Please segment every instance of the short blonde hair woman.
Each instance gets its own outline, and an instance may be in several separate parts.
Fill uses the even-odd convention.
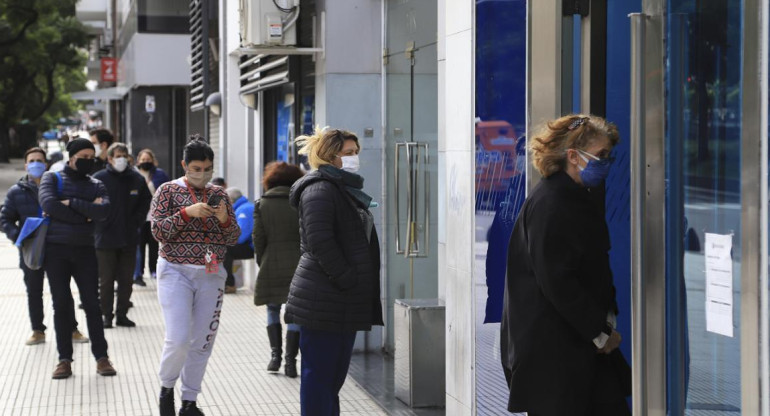
[[[336,159],[341,156],[348,156],[357,155],[360,151],[360,146],[357,136],[351,132],[344,130],[327,128],[321,129],[317,127],[313,135],[304,135],[296,138],[295,142],[300,149],[299,154],[308,156],[308,162],[312,169],[316,169],[325,164],[334,164]],[[350,144],[343,153],[346,142]]]
[[[339,392],[345,381],[357,330],[370,330],[373,325],[383,325],[379,291],[380,283],[379,275],[380,263],[378,237],[369,208],[372,198],[363,191],[363,178],[356,173],[359,167],[358,155],[360,148],[357,137],[351,132],[335,129],[323,129],[310,136],[302,136],[295,141],[301,146],[300,153],[308,155],[309,164],[315,169],[297,181],[291,188],[289,202],[299,213],[301,256],[291,282],[284,321],[300,325],[301,377],[300,398],[302,415],[339,415]]]
[[[516,222],[510,239],[501,330],[501,356],[510,391],[508,410],[512,412],[526,412],[530,415],[631,416],[625,399],[630,393],[630,370],[618,347],[622,339],[615,329],[618,312],[608,252],[611,245],[604,217],[604,183],[613,160],[610,155],[618,140],[617,128],[602,118],[588,115],[569,115],[549,122],[531,139],[530,148],[534,165],[544,177],[527,198]]]

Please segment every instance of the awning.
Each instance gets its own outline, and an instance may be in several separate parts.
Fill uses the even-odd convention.
[[[97,89],[93,91],[82,91],[71,93],[72,98],[76,100],[121,100],[128,91],[128,88],[122,87],[112,87],[108,88]]]

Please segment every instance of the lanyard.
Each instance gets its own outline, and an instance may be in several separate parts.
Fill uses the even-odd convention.
[[[208,254],[212,251],[209,245],[210,243],[208,231],[209,230],[208,223],[208,218],[201,218],[203,223],[205,240],[204,242],[206,246]],[[192,200],[194,204],[198,203],[198,200],[193,189],[188,182],[185,177],[185,183],[190,194]],[[205,203],[207,202],[207,194],[205,186],[202,191],[203,195],[202,202]]]

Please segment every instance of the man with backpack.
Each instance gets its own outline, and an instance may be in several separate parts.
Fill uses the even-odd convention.
[[[25,169],[27,174],[9,189],[0,213],[0,224],[4,233],[14,243],[17,239],[21,229],[28,218],[41,217],[41,210],[38,200],[38,187],[43,174],[46,170],[46,152],[37,146],[28,150],[25,154]],[[46,338],[45,333],[46,327],[44,323],[43,287],[45,273],[44,269],[33,270],[26,266],[20,252],[20,259],[19,266],[23,271],[28,300],[28,308],[33,334],[26,340],[26,345],[35,345],[44,343]],[[72,342],[85,343],[90,341],[77,329],[78,323],[72,310]]]
[[[72,330],[73,305],[70,282],[73,277],[80,291],[80,297],[86,316],[92,351],[97,363],[97,373],[104,376],[111,376],[117,374],[108,357],[99,299],[97,262],[94,245],[94,223],[105,220],[109,214],[110,204],[106,188],[102,182],[89,176],[94,164],[94,146],[88,139],[76,139],[68,143],[67,150],[70,157],[68,164],[62,172],[48,173],[43,176],[40,186],[39,199],[43,211],[50,219],[45,244],[44,267],[48,274],[54,309],[54,319],[59,357],[59,361],[53,373],[53,379],[64,379],[72,376],[71,365],[73,358],[72,342],[69,335]]]

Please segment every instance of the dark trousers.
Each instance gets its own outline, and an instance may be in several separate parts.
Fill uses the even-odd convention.
[[[300,327],[301,375],[300,398],[302,416],[335,416],[340,414],[339,393],[346,379],[356,335],[356,331],[332,331],[314,330]]]
[[[72,360],[73,351],[72,340],[72,323],[74,319],[74,304],[70,287],[70,279],[74,278],[80,293],[80,300],[85,311],[92,352],[96,359],[108,356],[99,298],[97,261],[94,247],[78,246],[47,243],[45,247],[44,267],[48,275],[54,310],[54,325],[56,333],[57,347],[60,360]]]
[[[20,262],[19,266],[22,270],[24,274],[24,280],[27,292],[28,304],[28,309],[32,330],[44,331],[48,328],[44,325],[44,310],[43,295],[45,271],[44,268],[37,270],[29,269],[24,262],[21,253],[19,249],[20,257]],[[78,324],[75,317],[73,308],[73,330],[77,328]]]
[[[151,230],[151,223],[147,220],[139,230],[139,241],[138,246],[139,252],[134,276],[139,277],[143,276],[146,255],[145,254],[145,250],[149,258],[149,262],[148,266],[151,274],[156,272],[156,268],[158,257],[159,244],[152,235]]]
[[[31,325],[32,330],[45,331],[46,327],[43,322],[44,318],[43,291],[45,272],[44,268],[37,270],[32,270],[27,267],[24,262],[20,252],[20,267],[24,274],[24,281],[26,286],[28,302],[28,308]]]
[[[96,255],[98,260],[99,280],[99,290],[101,301],[101,306],[102,314],[110,320],[113,316],[114,289],[116,281],[118,285],[117,294],[117,304],[114,310],[118,316],[125,316],[128,311],[133,288],[133,276],[136,254],[135,250],[133,246],[116,249],[96,249]]]
[[[235,286],[235,279],[232,271],[234,260],[239,259],[248,259],[253,258],[254,252],[248,242],[227,247],[227,252],[223,264],[227,273],[226,286]]]
[[[583,416],[631,416],[632,414],[625,400],[621,400],[614,403],[592,403],[590,406],[588,411],[583,414]],[[528,412],[527,416],[546,416],[544,414]]]

